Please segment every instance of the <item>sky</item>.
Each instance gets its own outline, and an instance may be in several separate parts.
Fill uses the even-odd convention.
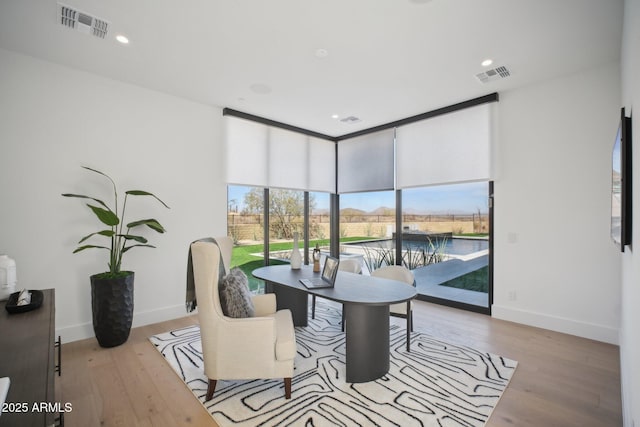
[[[423,213],[475,213],[479,210],[483,213],[488,212],[488,182],[455,184],[403,190],[403,209]],[[376,192],[345,194],[340,195],[340,208],[354,208],[369,212],[381,207],[395,207],[395,191],[386,191],[384,192]],[[234,186],[228,186],[228,200],[236,200],[240,212],[243,207],[244,195],[250,187]],[[316,193],[316,210],[329,209],[329,198],[327,193]]]

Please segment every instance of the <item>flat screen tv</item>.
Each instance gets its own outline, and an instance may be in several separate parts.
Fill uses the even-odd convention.
[[[616,245],[624,252],[626,246],[631,244],[632,218],[632,186],[631,125],[631,118],[626,117],[624,108],[622,108],[620,122],[614,144],[612,154],[611,226],[611,236]]]

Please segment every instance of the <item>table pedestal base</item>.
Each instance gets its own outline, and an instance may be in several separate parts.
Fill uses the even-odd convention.
[[[291,309],[294,326],[308,326],[308,293],[297,289],[272,283],[267,281],[265,284],[265,291],[268,293],[276,293],[277,310],[286,309]]]
[[[389,371],[390,361],[389,305],[380,305],[344,304],[346,319],[346,381],[350,383],[361,383],[375,380],[383,376]]]

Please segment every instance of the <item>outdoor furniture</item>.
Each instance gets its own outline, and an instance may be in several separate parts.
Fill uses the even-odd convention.
[[[196,293],[205,373],[209,381],[205,400],[209,401],[213,396],[218,379],[237,380],[263,378],[267,379],[284,378],[285,396],[288,400],[291,396],[291,380],[293,376],[296,347],[295,335],[291,312],[287,310],[276,311],[276,298],[274,294],[252,296],[252,301],[255,308],[255,317],[241,318],[231,318],[223,315],[218,288],[221,253],[224,264],[228,266],[231,258],[232,242],[228,237],[215,238],[218,243],[199,241],[191,244],[191,255]]]
[[[394,265],[390,265],[374,270],[371,274],[371,276],[390,279],[403,282],[414,287],[416,286],[414,276],[412,272],[404,266]],[[413,322],[412,301],[409,300],[405,303],[395,304],[390,307],[390,315],[407,319],[406,345],[407,351],[410,351],[410,334],[413,330]]]

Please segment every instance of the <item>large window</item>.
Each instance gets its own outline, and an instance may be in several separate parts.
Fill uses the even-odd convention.
[[[426,297],[488,308],[489,278],[489,182],[453,184],[404,189],[399,193],[391,191],[340,194],[340,258],[355,257],[360,259],[365,274],[387,265],[403,265],[414,272],[419,294]],[[396,195],[401,194],[401,237],[396,236]],[[401,246],[397,248],[398,240]]]
[[[309,213],[309,249],[308,258],[312,263],[312,252],[317,244],[323,253],[329,254],[330,250],[330,197],[329,193],[315,192],[309,193],[310,204]]]
[[[247,250],[258,262],[272,264],[289,261],[294,233],[298,233],[304,261],[309,261],[309,251],[318,244],[323,252],[346,257],[360,257],[364,274],[385,265],[404,265],[413,270],[421,295],[420,283],[435,284],[435,277],[452,279],[436,283],[439,287],[456,288],[460,277],[473,273],[485,283],[478,293],[485,293],[483,307],[488,307],[491,296],[490,271],[487,265],[490,230],[488,199],[492,176],[492,156],[493,102],[497,101],[496,93],[374,128],[335,138],[225,109],[227,183],[236,184],[229,187],[229,232],[239,245],[254,246]],[[246,269],[248,276],[257,263]],[[255,186],[241,188],[238,184]]]
[[[485,307],[488,307],[489,275],[489,218],[488,203],[489,191],[488,182],[455,184],[407,189],[402,191],[403,245],[403,260],[405,265],[414,271],[421,295]]]
[[[302,254],[305,246],[305,230],[307,226],[305,222],[305,192],[296,190],[280,189],[269,189],[268,218],[264,217],[265,207],[265,189],[260,187],[236,186],[228,186],[228,235],[234,239],[234,248],[231,267],[240,267],[248,277],[252,292],[263,293],[264,283],[252,277],[251,272],[255,269],[264,265],[267,259],[270,265],[288,263],[292,252],[295,232],[299,237],[299,248]],[[307,193],[309,210],[308,224],[308,247],[310,251],[318,244],[322,250],[328,253],[330,240],[329,235],[329,194],[318,192]],[[269,225],[268,242],[265,242],[265,224]],[[268,248],[265,254],[265,243]]]
[[[252,292],[259,293],[263,291],[263,282],[252,277],[251,272],[254,269],[264,265],[263,257],[264,247],[264,211],[262,200],[263,189],[258,187],[236,186],[228,186],[228,195],[227,234],[233,238],[234,247],[231,267],[240,267],[249,279],[249,285]]]
[[[375,192],[353,193],[340,195],[340,247],[341,257],[355,257],[360,258],[365,274],[382,265],[395,264],[393,245],[396,225],[395,218],[395,191],[377,191]]]
[[[299,190],[277,189],[269,189],[269,264],[273,265],[290,262],[293,246],[294,238],[294,234],[298,236],[298,250],[302,252],[304,229],[304,192]]]

